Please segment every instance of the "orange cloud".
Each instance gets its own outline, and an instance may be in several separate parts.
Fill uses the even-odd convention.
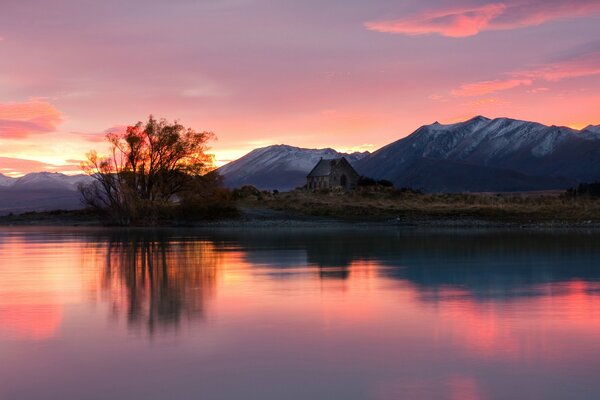
[[[554,64],[541,68],[523,72],[517,74],[534,79],[542,79],[551,82],[556,82],[564,79],[591,76],[600,74],[600,52],[582,59]]]
[[[21,103],[8,103],[0,104],[0,138],[4,139],[8,138],[12,139],[25,137],[30,135],[50,132],[55,131],[57,127],[63,120],[62,114],[52,105],[46,102],[38,100]]]
[[[5,175],[14,176],[20,176],[26,173],[44,171],[70,173],[81,173],[81,170],[79,166],[79,161],[75,160],[66,160],[67,164],[60,165],[56,165],[34,160],[0,156],[0,173]]]
[[[521,86],[530,86],[536,81],[557,82],[566,79],[590,76],[596,75],[600,75],[600,50],[577,58],[572,60],[561,61],[544,66],[527,70],[509,73],[506,78],[500,79],[483,81],[465,84],[456,89],[451,92],[453,96],[478,96],[490,94],[515,88]],[[538,88],[537,91],[547,91],[549,88]]]
[[[414,15],[407,18],[375,22],[368,22],[364,25],[370,30],[387,33],[403,34],[411,36],[437,34],[448,37],[466,37],[476,35],[483,31],[498,30],[507,30],[530,26],[539,25],[548,21],[565,18],[581,16],[600,10],[600,3],[595,0],[537,0],[526,2],[515,0],[507,0],[507,1],[476,6],[437,10],[433,10]]]
[[[500,2],[496,4],[490,4],[479,7],[447,10],[429,12],[406,19],[377,22],[369,22],[364,25],[369,29],[375,31],[389,33],[398,33],[413,36],[430,34],[434,33],[450,37],[461,37],[472,36],[487,28],[492,20],[505,11],[506,6]]]
[[[514,88],[523,85],[530,85],[534,82],[530,79],[523,79],[512,78],[508,79],[501,79],[477,82],[463,85],[452,91],[452,95],[457,96],[480,96]]]

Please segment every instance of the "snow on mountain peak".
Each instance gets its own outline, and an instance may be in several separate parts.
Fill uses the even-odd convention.
[[[595,137],[600,137],[600,125],[589,125],[580,131],[583,133],[588,134],[594,134]]]
[[[433,124],[422,127],[413,134],[413,148],[422,148],[422,157],[465,159],[475,152],[485,159],[507,155],[522,149],[529,149],[534,157],[540,157],[552,153],[558,144],[577,132],[569,128],[561,127],[549,127],[538,123],[506,118],[489,119],[480,115],[466,121],[449,125]]]
[[[12,185],[16,179],[2,174],[0,174],[0,187],[7,187]]]
[[[290,189],[303,184],[307,175],[320,159],[331,159],[344,156],[352,163],[368,155],[368,152],[361,153],[357,152],[351,154],[341,153],[331,148],[315,149],[308,149],[285,145],[274,145],[254,150],[237,160],[231,162],[219,168],[219,172],[224,178],[227,186],[234,187],[251,184],[261,188],[268,188]]]
[[[15,179],[11,186],[16,188],[39,189],[59,189],[57,188],[76,190],[79,184],[89,182],[92,178],[86,175],[75,175],[71,176],[55,172],[36,172],[27,174],[19,178]]]

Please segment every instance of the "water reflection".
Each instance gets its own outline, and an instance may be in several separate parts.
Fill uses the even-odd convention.
[[[244,398],[445,399],[586,399],[599,397],[600,319],[600,234],[584,232],[467,232],[324,230],[311,231],[259,230],[200,231],[186,230],[131,231],[95,230],[0,230],[0,378],[0,398],[187,398],[226,399]],[[36,385],[29,385],[29,376],[45,377]]]
[[[88,262],[100,262],[98,268],[100,275],[99,283],[102,299],[110,304],[110,308],[115,318],[125,317],[130,329],[142,329],[152,334],[159,328],[176,328],[183,322],[190,322],[203,319],[208,300],[214,295],[220,258],[213,242],[203,240],[189,241],[171,241],[169,237],[162,234],[132,233],[110,235],[99,247],[97,241],[83,253]]]
[[[88,246],[84,252],[85,257],[100,272],[98,284],[102,301],[109,303],[114,318],[125,318],[130,329],[144,330],[151,334],[158,328],[176,328],[183,322],[202,321],[211,298],[215,295],[219,273],[223,276],[239,275],[241,268],[247,273],[236,278],[248,285],[254,278],[261,284],[295,280],[310,284],[310,275],[322,281],[398,282],[405,291],[409,288],[416,301],[431,304],[454,315],[459,310],[470,318],[480,314],[490,315],[489,306],[509,308],[510,303],[538,297],[546,299],[582,297],[582,303],[596,305],[595,298],[600,292],[600,269],[596,266],[600,256],[597,235],[586,233],[451,232],[402,232],[385,230],[377,232],[309,232],[256,230],[249,234],[245,231],[214,232],[201,234],[166,230],[167,231],[93,232],[84,237]],[[348,283],[317,284],[320,291],[347,289]],[[495,323],[479,321],[476,331],[486,331],[481,326]]]

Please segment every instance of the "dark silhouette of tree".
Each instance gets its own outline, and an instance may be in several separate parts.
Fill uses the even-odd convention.
[[[110,156],[103,157],[93,150],[87,156],[87,161],[82,164],[83,171],[96,179],[93,183],[79,188],[85,205],[106,212],[116,224],[126,225],[137,223],[151,224],[156,222],[164,212],[170,211],[184,199],[193,199],[195,204],[202,198],[209,198],[222,186],[220,177],[214,171],[214,157],[207,153],[207,142],[216,136],[211,132],[199,132],[175,122],[171,124],[164,119],[157,120],[151,115],[146,123],[139,122],[133,126],[129,126],[124,133],[108,133],[107,138],[110,144]]]

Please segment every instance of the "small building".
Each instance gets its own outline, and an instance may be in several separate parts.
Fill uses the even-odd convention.
[[[311,190],[320,189],[325,189],[342,188],[346,190],[354,189],[357,185],[359,179],[359,175],[348,161],[344,157],[333,159],[321,159],[307,176],[307,181],[306,188]]]

